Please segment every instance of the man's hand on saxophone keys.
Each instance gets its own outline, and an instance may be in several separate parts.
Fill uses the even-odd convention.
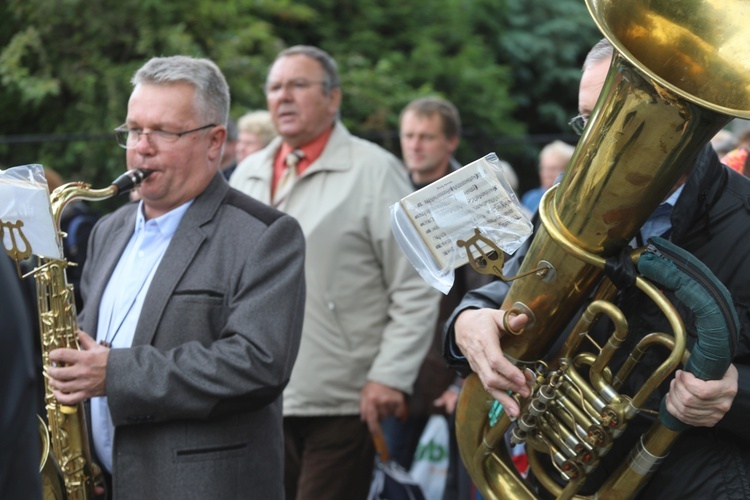
[[[79,330],[78,335],[81,350],[65,348],[56,349],[50,352],[49,357],[52,365],[46,369],[46,375],[55,397],[61,404],[72,405],[92,397],[106,395],[106,367],[110,349],[99,344],[85,332]]]

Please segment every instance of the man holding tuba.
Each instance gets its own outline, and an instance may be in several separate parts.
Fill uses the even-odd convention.
[[[127,152],[127,167],[151,172],[140,188],[140,199],[99,220],[92,233],[81,285],[86,304],[80,318],[79,338],[84,350],[56,349],[49,354],[54,365],[46,371],[56,398],[65,405],[91,398],[90,427],[97,461],[109,475],[113,498],[281,498],[283,494],[283,455],[281,393],[289,378],[299,345],[304,298],[304,238],[297,221],[230,188],[219,170],[230,100],[228,85],[218,67],[210,60],[175,56],[151,59],[135,73],[126,122],[116,130],[118,142]]]
[[[640,493],[642,498],[750,498],[750,429],[743,416],[750,414],[750,253],[747,243],[750,239],[750,182],[720,163],[709,143],[698,155],[693,166],[676,184],[667,198],[653,213],[636,238],[639,246],[653,236],[666,237],[701,260],[730,291],[741,323],[740,342],[733,362],[721,380],[703,381],[681,369],[651,397],[648,406],[653,409],[666,393],[666,409],[681,421],[694,427],[682,434],[656,473]],[[449,321],[444,344],[446,359],[463,374],[477,373],[485,389],[502,404],[510,417],[518,417],[519,403],[505,391],[513,391],[527,398],[529,376],[504,357],[499,340],[509,334],[503,325],[504,311],[499,309],[510,285],[499,281],[467,294]],[[580,135],[602,89],[613,55],[613,46],[605,38],[591,50],[584,64],[579,93],[579,115],[571,123]],[[647,333],[669,331],[669,326],[656,308],[633,288],[620,292],[614,301],[624,312],[631,330],[627,341],[636,342]],[[651,423],[641,412],[630,424],[596,472],[601,475],[611,473]],[[637,388],[661,361],[648,353],[627,383]],[[688,333],[688,350],[695,340],[694,314],[680,305],[669,296],[683,319]],[[606,341],[610,326],[599,320],[588,333],[592,338]],[[506,266],[506,274],[514,275],[528,248],[527,243]],[[523,313],[509,318],[508,326],[517,332],[529,319]],[[606,477],[590,477],[583,494],[596,489]]]

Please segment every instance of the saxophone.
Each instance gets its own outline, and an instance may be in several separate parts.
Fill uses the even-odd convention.
[[[40,431],[43,443],[41,469],[44,498],[94,499],[94,485],[102,483],[101,471],[91,458],[83,404],[69,405],[60,404],[54,396],[46,378],[44,399],[49,427],[45,427],[40,418]],[[69,264],[67,260],[41,258],[40,264],[32,273],[35,279],[41,340],[41,356],[44,370],[50,366],[49,353],[56,348],[79,348],[77,336],[78,329],[73,288],[67,281],[65,270]],[[74,182],[63,185],[53,191],[50,198],[54,226],[58,231],[58,239],[66,235],[59,230],[62,210],[73,200],[103,200],[128,191],[139,185],[152,172],[143,170],[134,170],[121,175],[106,189],[92,190],[88,184],[81,182]]]

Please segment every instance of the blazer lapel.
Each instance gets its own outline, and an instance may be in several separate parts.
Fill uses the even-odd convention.
[[[135,221],[135,217],[138,205],[136,204],[130,212],[124,218],[124,222],[110,235],[105,236],[108,242],[105,255],[102,258],[102,264],[100,268],[100,274],[96,279],[91,281],[91,288],[87,302],[94,304],[100,304],[102,297],[117,264],[134,231]],[[86,324],[89,324],[87,333],[96,338],[98,324],[99,308],[86,309]]]
[[[132,345],[146,345],[151,344],[165,309],[178,284],[188,269],[195,256],[208,236],[203,227],[206,223],[212,221],[229,188],[221,173],[217,174],[204,192],[198,196],[183,217],[157,269],[144,301]]]

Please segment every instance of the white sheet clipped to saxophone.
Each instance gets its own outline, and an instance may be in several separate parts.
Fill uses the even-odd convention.
[[[0,232],[4,248],[10,253],[15,251],[21,254],[32,254],[48,258],[63,259],[62,247],[54,226],[48,189],[42,165],[32,164],[10,168],[0,172]]]
[[[473,241],[475,246],[470,252],[475,259],[479,256],[492,258],[491,253],[498,249],[508,254],[514,253],[532,233],[533,227],[507,180],[503,171],[502,163],[495,153],[491,153],[411,194],[391,206],[391,223],[394,236],[412,264],[428,284],[446,294],[450,291],[454,280],[454,270],[470,262],[466,249],[468,241]],[[489,247],[488,242],[494,243],[496,248]]]

